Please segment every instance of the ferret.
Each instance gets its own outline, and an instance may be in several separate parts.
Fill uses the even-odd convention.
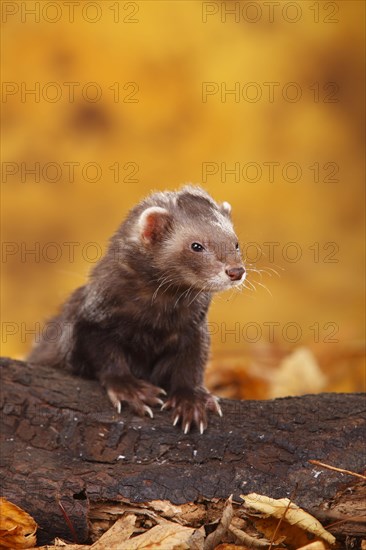
[[[62,307],[59,314],[47,322],[40,341],[29,354],[28,361],[32,363],[65,368],[78,375],[100,380],[117,411],[121,413],[121,402],[127,403],[136,414],[153,416],[152,407],[159,405],[172,412],[173,425],[180,424],[185,434],[195,425],[202,434],[207,427],[208,410],[223,416],[218,401],[203,385],[203,376],[209,350],[209,334],[207,324],[207,312],[214,293],[236,287],[244,282],[245,271],[231,217],[231,206],[226,201],[219,205],[205,190],[195,186],[185,186],[180,191],[154,192],[134,207],[111,239],[107,251],[92,271],[87,284],[74,291]]]

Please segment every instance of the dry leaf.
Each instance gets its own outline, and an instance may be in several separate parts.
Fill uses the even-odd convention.
[[[30,515],[14,504],[8,501],[4,498],[0,498],[0,547],[6,548],[10,548],[14,550],[32,548],[36,545],[36,536],[37,524]]]
[[[181,506],[177,506],[171,503],[170,501],[166,500],[152,500],[154,501],[149,501],[147,504],[149,508],[151,508],[157,512],[163,512],[164,515],[170,517],[174,517],[182,514],[182,508]]]
[[[137,515],[129,514],[118,519],[108,531],[102,535],[102,537],[91,546],[91,550],[106,550],[111,549],[118,550],[124,548],[125,542],[130,540],[131,535],[133,534]]]
[[[205,541],[204,550],[212,550],[221,542],[223,537],[227,532],[233,517],[232,496],[227,499],[224,509],[223,508],[222,516],[219,522],[215,531],[208,535]]]
[[[199,527],[201,528],[195,529],[188,542],[189,548],[191,550],[203,550],[204,548],[205,534],[205,530],[203,526]]]
[[[241,495],[244,501],[246,506],[262,513],[266,517],[271,517],[281,519],[285,515],[284,521],[291,525],[295,525],[306,532],[311,533],[331,544],[335,544],[335,538],[332,534],[325,530],[319,521],[308,513],[303,510],[286,498],[280,499],[275,499],[262,495],[252,493],[248,495]]]
[[[69,543],[58,537],[56,537],[53,542],[53,545],[46,545],[41,547],[37,547],[32,550],[90,550],[90,545],[82,545],[73,543]]]
[[[285,358],[281,363],[278,369],[273,375],[272,384],[269,393],[269,398],[285,397],[291,395],[300,395],[310,393],[318,393],[323,390],[326,384],[327,380],[325,376],[322,372],[312,352],[307,348],[301,347]]]
[[[55,545],[48,545],[40,547],[36,547],[32,550],[90,550],[91,546],[87,545],[72,544],[68,544],[62,541],[60,542],[60,539],[55,539]],[[56,540],[58,540],[59,541],[56,545]]]
[[[189,540],[195,529],[182,526],[178,524],[166,521],[164,524],[157,525],[145,533],[116,546],[114,550],[159,550],[157,549],[166,550],[189,550]]]
[[[297,549],[299,550],[326,550],[326,547],[322,541],[316,541],[299,548]]]
[[[251,536],[250,534],[243,531],[237,528],[232,525],[229,529],[232,534],[242,543],[250,548],[263,548],[267,550],[271,542],[267,539],[262,539],[255,537]],[[272,545],[276,548],[276,543]]]
[[[285,520],[286,519],[279,520],[273,517],[266,518],[256,518],[252,521],[257,531],[265,535],[268,540],[272,541],[273,547],[282,546],[282,542],[287,547],[294,549],[302,546],[308,544],[309,540],[308,533],[296,525],[292,525]]]

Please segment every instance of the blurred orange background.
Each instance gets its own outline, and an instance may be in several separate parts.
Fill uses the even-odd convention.
[[[362,391],[364,384],[364,62],[364,3],[356,0],[279,2],[227,1],[145,1],[2,2],[2,242],[2,355],[24,358],[41,327],[74,288],[81,285],[129,208],[152,190],[174,189],[187,182],[200,183],[215,199],[229,201],[248,267],[265,270],[248,274],[248,287],[242,293],[217,295],[210,311],[213,362],[207,382],[225,395],[263,397],[308,391]]]

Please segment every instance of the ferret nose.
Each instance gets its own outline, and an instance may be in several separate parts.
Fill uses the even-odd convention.
[[[241,279],[245,271],[246,270],[242,267],[233,267],[225,269],[225,272],[229,277],[232,281],[239,280]]]

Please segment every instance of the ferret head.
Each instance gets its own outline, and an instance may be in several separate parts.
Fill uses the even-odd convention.
[[[149,254],[155,271],[159,273],[162,281],[164,276],[170,282],[172,286],[184,286],[211,292],[229,289],[242,283],[245,278],[245,271],[242,261],[237,237],[233,228],[230,203],[217,204],[203,189],[195,187],[184,187],[180,192],[168,194],[170,198],[160,206],[147,206],[139,215],[137,225],[140,244]]]

